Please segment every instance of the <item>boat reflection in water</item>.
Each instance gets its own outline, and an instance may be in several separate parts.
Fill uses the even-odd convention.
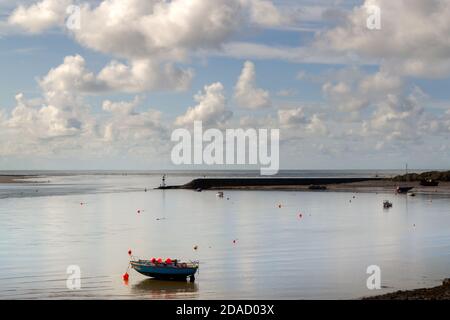
[[[150,279],[145,279],[140,282],[136,284],[131,287],[133,294],[139,295],[144,298],[155,299],[172,299],[176,298],[183,299],[192,298],[197,296],[199,288],[197,283],[187,281],[183,281]]]

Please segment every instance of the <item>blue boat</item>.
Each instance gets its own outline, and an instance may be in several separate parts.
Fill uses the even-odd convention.
[[[199,266],[199,261],[179,262],[176,260],[169,262],[171,263],[164,262],[160,262],[148,260],[143,260],[139,259],[130,261],[131,267],[140,273],[146,276],[158,279],[171,280],[183,280],[185,281],[188,276],[192,282],[195,280],[195,274],[198,270]]]

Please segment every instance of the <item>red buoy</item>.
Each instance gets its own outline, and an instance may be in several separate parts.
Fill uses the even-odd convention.
[[[129,254],[131,257],[132,253],[132,250],[129,250],[128,252],[128,256]]]
[[[123,274],[123,279],[124,281],[128,281],[129,279],[129,275],[127,272]]]
[[[162,258],[158,258],[157,261],[158,263],[162,263]]]
[[[172,260],[169,258],[167,258],[165,262],[165,263],[170,264],[172,263]]]

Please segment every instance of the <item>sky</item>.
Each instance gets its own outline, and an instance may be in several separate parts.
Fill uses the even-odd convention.
[[[174,129],[182,127],[191,129],[194,121],[202,121],[206,128],[271,128],[280,130],[280,164],[283,169],[397,169],[408,163],[411,169],[450,169],[450,0],[332,0],[328,1],[210,0],[46,0],[38,1],[0,0],[0,166],[1,170],[16,169],[174,169],[169,155],[174,144],[169,138]],[[379,28],[368,28],[368,20],[374,19],[374,8],[379,8]]]

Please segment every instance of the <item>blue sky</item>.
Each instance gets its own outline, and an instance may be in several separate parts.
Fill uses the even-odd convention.
[[[161,2],[140,0],[104,1],[23,1],[7,0],[0,5],[0,166],[4,169],[157,169],[170,167],[170,134],[178,124],[200,119],[208,126],[223,129],[245,127],[280,129],[282,141],[280,155],[282,167],[291,169],[398,168],[409,162],[411,167],[448,169],[450,161],[450,38],[450,4],[445,0],[392,2],[385,0],[348,1],[307,1],[221,0],[214,3],[203,0]],[[76,4],[80,9],[80,26],[76,29],[67,29],[67,7]],[[374,5],[381,9],[381,29],[370,31],[365,23]],[[104,101],[111,101],[117,108],[107,109]],[[188,108],[196,110],[194,120]],[[440,21],[434,25],[426,21]]]

